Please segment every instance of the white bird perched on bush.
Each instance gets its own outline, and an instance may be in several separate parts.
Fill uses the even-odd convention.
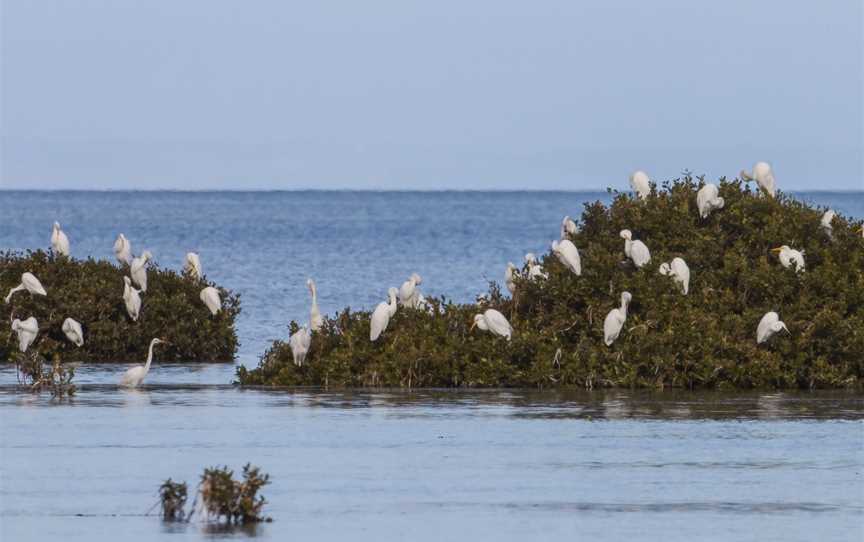
[[[606,346],[610,346],[619,336],[627,317],[627,313],[629,305],[632,299],[632,295],[625,290],[621,295],[621,304],[619,308],[612,309],[607,315],[604,321],[604,341]]]
[[[37,319],[31,316],[25,320],[14,319],[11,325],[12,331],[17,333],[19,341],[19,349],[22,353],[26,351],[35,340],[39,331]]]
[[[771,249],[771,252],[778,252],[778,257],[781,264],[784,268],[792,268],[799,272],[805,272],[804,252],[793,249],[786,245],[784,245]]]
[[[690,272],[689,268],[685,261],[680,257],[676,257],[669,263],[664,263],[660,265],[659,270],[660,274],[664,275],[671,276],[675,282],[681,286],[684,295],[687,295],[689,290]]]
[[[774,197],[776,192],[776,183],[771,166],[765,162],[758,162],[753,167],[752,174],[742,169],[739,175],[744,182],[749,182],[755,180],[760,188],[771,197]]]
[[[203,278],[203,271],[199,255],[194,252],[188,252],[185,257],[184,267],[184,271],[195,279],[199,280]]]
[[[823,231],[829,238],[833,238],[833,227],[832,222],[836,215],[834,211],[830,209],[827,209],[821,218],[820,225]]]
[[[514,278],[516,273],[518,273],[516,266],[512,262],[508,262],[504,275],[505,285],[510,294],[514,295],[516,290],[516,286]]]
[[[534,253],[528,252],[530,253],[525,254],[524,259],[528,267],[528,278],[533,281],[539,278],[548,279],[548,274],[544,272],[542,265],[540,265]]]
[[[323,325],[323,319],[318,305],[317,296],[317,288],[315,283],[312,278],[307,278],[307,286],[310,291],[311,297],[310,320],[310,329],[313,331],[318,331]]]
[[[581,259],[577,248],[570,240],[566,239],[558,241],[553,241],[551,245],[552,251],[563,265],[578,276],[581,275]]]
[[[141,303],[140,290],[138,290],[132,286],[130,278],[128,276],[124,276],[124,283],[123,300],[128,314],[133,321],[137,321],[140,313]]]
[[[643,171],[639,170],[630,175],[630,184],[632,188],[637,194],[640,199],[646,199],[650,194],[651,189],[649,176]]]
[[[488,309],[483,313],[475,314],[473,323],[469,331],[476,327],[484,331],[488,331],[495,335],[503,337],[507,340],[511,340],[512,332],[512,327],[504,315],[500,312],[494,309]]]
[[[214,316],[220,311],[222,303],[220,295],[218,291],[215,287],[209,286],[202,289],[199,295],[202,301]]]
[[[398,291],[394,286],[388,289],[389,303],[384,302],[379,303],[373,312],[370,323],[370,340],[374,342],[378,339],[383,332],[387,329],[391,317],[395,314],[397,307],[397,297]]]
[[[70,255],[70,245],[68,237],[62,230],[59,223],[55,221],[53,225],[51,237],[51,245],[54,252],[67,257]]]
[[[24,272],[21,276],[21,283],[17,286],[11,289],[5,299],[5,303],[9,303],[13,294],[18,291],[25,290],[32,295],[42,295],[46,297],[47,293],[39,280],[31,272]]]
[[[624,249],[625,255],[633,261],[637,268],[640,268],[649,263],[651,258],[649,249],[641,240],[632,240],[632,231],[625,229],[620,232],[619,236],[625,240],[625,245]]]
[[[577,224],[567,214],[562,220],[560,238],[562,239],[566,239],[568,234],[577,234],[578,230]]]
[[[115,256],[119,263],[123,263],[130,264],[132,260],[131,249],[131,244],[124,234],[120,232],[114,243],[113,248]]]
[[[763,316],[757,327],[757,344],[761,344],[767,341],[775,334],[782,330],[784,330],[791,335],[784,322],[780,321],[778,313],[771,311]]]
[[[146,265],[149,260],[152,259],[152,254],[148,251],[144,251],[141,256],[137,257],[132,260],[130,273],[134,282],[140,286],[142,292],[147,292],[147,274]]]
[[[120,382],[122,386],[133,387],[137,387],[142,383],[149,371],[153,357],[153,349],[156,344],[169,344],[164,339],[154,338],[150,343],[148,351],[148,356],[145,365],[137,365],[127,370],[122,377]]]
[[[83,331],[81,324],[72,318],[66,318],[62,325],[62,330],[67,338],[73,343],[79,347],[84,345]]]
[[[422,279],[418,273],[412,273],[408,280],[404,281],[398,291],[399,305],[410,308],[418,308],[418,303],[420,295],[420,290],[416,287],[422,284]]]
[[[298,331],[291,335],[289,342],[293,357],[294,364],[297,366],[302,366],[304,362],[311,345],[311,331],[306,326],[302,326]]]
[[[697,193],[697,205],[701,218],[707,218],[712,211],[715,210],[722,209],[725,204],[724,198],[720,197],[718,187],[712,183],[706,183]]]

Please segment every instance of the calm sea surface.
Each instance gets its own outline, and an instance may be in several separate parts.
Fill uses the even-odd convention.
[[[80,366],[78,395],[62,402],[17,391],[14,370],[0,367],[0,540],[138,541],[257,537],[268,540],[572,540],[860,540],[864,534],[864,397],[848,393],[542,393],[519,391],[338,392],[235,390],[232,365],[166,365],[157,361],[143,390],[120,390],[115,384],[126,365]],[[0,249],[48,247],[51,223],[58,219],[71,239],[73,256],[111,258],[113,240],[122,230],[137,253],[149,248],[160,265],[179,268],[186,251],[198,250],[208,277],[242,293],[239,362],[253,365],[271,340],[285,337],[288,320],[308,318],[307,276],[317,279],[322,310],[330,313],[344,306],[371,307],[414,271],[423,275],[423,292],[466,302],[485,289],[487,279],[500,281],[507,261],[519,262],[526,251],[545,252],[564,214],[579,215],[584,202],[609,199],[605,193],[79,193],[0,192]],[[203,467],[224,463],[239,470],[247,460],[261,466],[274,480],[265,490],[273,522],[253,531],[220,532],[199,524],[167,525],[145,514],[155,501],[158,484],[168,476],[195,484]],[[864,217],[864,194],[804,193],[797,196],[856,217]]]

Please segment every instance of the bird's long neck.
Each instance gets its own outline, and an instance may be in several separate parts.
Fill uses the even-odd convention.
[[[152,360],[153,356],[153,352],[155,344],[156,344],[155,341],[151,341],[148,352],[148,355],[144,369],[145,374],[147,374],[151,365]]]
[[[623,318],[626,319],[628,310],[628,303],[626,300],[622,300],[621,304],[620,309],[619,309],[622,314]]]
[[[25,288],[24,284],[23,283],[11,289],[5,299],[5,302],[8,304],[12,295],[16,292],[21,290]]]

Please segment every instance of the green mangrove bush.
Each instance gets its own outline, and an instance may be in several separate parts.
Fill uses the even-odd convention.
[[[64,361],[111,362],[143,362],[150,340],[155,337],[164,337],[172,343],[160,352],[160,361],[233,361],[238,345],[234,322],[240,311],[239,294],[217,287],[222,299],[222,308],[214,317],[200,299],[200,292],[205,286],[217,286],[210,281],[194,279],[151,263],[147,271],[149,289],[141,295],[142,304],[138,320],[134,322],[128,315],[123,301],[124,276],[129,274],[129,266],[118,267],[106,261],[91,259],[81,260],[38,250],[24,253],[0,252],[0,299],[20,283],[22,273],[29,272],[37,277],[47,292],[47,296],[33,295],[26,291],[16,292],[4,306],[10,319],[36,317],[40,333],[27,352],[34,350],[47,358],[59,353]],[[72,318],[82,325],[84,342],[80,347],[70,341],[62,329],[65,318]],[[0,342],[0,360],[9,360],[19,349],[17,335],[7,326],[6,340]]]
[[[74,375],[74,367],[62,364],[59,355],[55,354],[50,364],[46,358],[33,349],[27,352],[13,352],[12,360],[16,367],[16,375],[19,383],[25,386],[32,392],[50,391],[55,398],[70,397],[75,394],[76,387],[73,383]]]
[[[270,483],[269,475],[261,472],[259,468],[248,463],[243,467],[242,480],[235,480],[233,471],[227,467],[215,467],[205,468],[199,484],[196,497],[188,512],[185,511],[189,488],[185,482],[176,482],[169,478],[160,485],[159,494],[163,521],[189,521],[195,514],[196,510],[200,510],[206,519],[229,525],[244,525],[272,521],[270,517],[263,516],[263,508],[268,501],[259,493],[262,488]]]
[[[781,193],[771,199],[738,180],[719,179],[718,187],[726,205],[703,219],[697,210],[696,195],[705,179],[688,176],[655,186],[646,201],[615,191],[610,206],[597,202],[586,204],[576,233],[567,234],[581,254],[582,275],[577,277],[550,252],[540,259],[548,278],[529,280],[527,267],[514,277],[515,295],[505,299],[496,283],[477,303],[457,304],[443,298],[431,301],[431,311],[399,308],[382,337],[374,343],[369,340],[370,312],[347,309],[326,319],[323,327],[312,334],[311,346],[302,366],[294,365],[288,341],[275,341],[255,369],[237,368],[238,382],[244,385],[358,387],[515,387],[780,388],[861,387],[864,370],[864,240],[860,234],[861,222],[837,214],[828,233],[819,223],[824,211]],[[489,308],[500,310],[514,327],[511,341],[471,328],[475,314]],[[603,321],[609,311],[618,306],[622,290],[633,294],[628,316],[618,339],[610,347],[604,344]],[[626,229],[650,248],[651,262],[639,269],[626,260],[621,230]],[[757,346],[756,329],[764,313],[776,310],[790,331]],[[660,264],[681,256],[692,272],[687,296],[670,276],[659,274]],[[805,252],[806,272],[783,267],[772,248],[785,245]],[[289,332],[297,332],[298,323],[290,322]]]

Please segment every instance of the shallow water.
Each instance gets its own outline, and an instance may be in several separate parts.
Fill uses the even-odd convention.
[[[201,524],[163,524],[157,517],[144,515],[155,502],[157,485],[168,476],[195,484],[203,466],[226,464],[237,469],[249,460],[271,474],[273,482],[264,492],[274,523],[259,526],[253,534],[265,540],[349,540],[520,540],[589,538],[598,541],[630,539],[675,541],[752,539],[771,540],[861,540],[864,511],[864,398],[850,393],[736,394],[669,392],[397,391],[353,392],[242,390],[223,384],[230,379],[231,366],[162,365],[142,390],[121,390],[114,384],[125,366],[90,367],[79,374],[80,391],[73,399],[60,401],[16,391],[14,370],[0,371],[0,415],[3,437],[0,447],[0,533],[3,541],[38,540],[125,541],[248,536],[248,531],[220,532]]]
[[[0,541],[37,540],[94,541],[259,537],[265,540],[406,540],[666,540],[862,540],[864,531],[864,399],[859,393],[769,394],[487,391],[281,391],[233,388],[233,365],[156,364],[142,390],[122,390],[115,385],[127,365],[78,366],[76,397],[61,401],[21,391],[12,368],[0,366]],[[187,249],[200,250],[206,273],[218,282],[243,293],[243,312],[238,322],[241,362],[253,364],[272,338],[285,338],[285,324],[308,316],[307,275],[317,278],[323,311],[331,312],[346,305],[370,307],[415,270],[424,275],[423,291],[467,301],[503,274],[507,260],[518,262],[526,251],[544,252],[565,214],[578,215],[583,202],[609,198],[606,194],[554,193],[28,193],[0,191],[0,249],[47,247],[52,221],[59,220],[71,238],[74,255],[110,258],[113,239],[122,230],[131,238],[135,252],[149,247],[160,264],[178,268]],[[249,460],[271,474],[273,483],[264,490],[274,522],[250,531],[221,532],[200,524],[165,524],[145,512],[155,503],[157,486],[168,476],[194,484],[205,466],[226,464],[238,470]],[[854,216],[864,216],[864,193],[798,195]]]

